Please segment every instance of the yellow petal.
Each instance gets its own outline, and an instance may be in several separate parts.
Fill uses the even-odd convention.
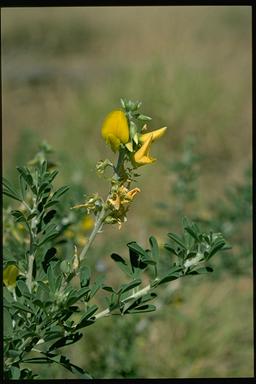
[[[137,188],[134,188],[131,190],[127,192],[126,197],[127,198],[130,200],[132,200],[137,193],[141,192],[141,191],[140,189],[136,187]]]
[[[136,166],[139,166],[153,163],[156,159],[151,157],[149,154],[150,147],[153,140],[153,138],[152,134],[148,136],[146,141],[142,144],[141,148],[135,153],[133,159]]]
[[[19,272],[18,268],[14,265],[9,265],[4,269],[3,274],[3,280],[6,287],[11,287],[16,285],[16,279],[19,274]]]
[[[148,136],[149,138],[152,134],[152,142],[153,142],[161,137],[162,137],[165,132],[167,128],[168,127],[164,127],[159,129],[140,135],[139,141],[142,143],[143,143],[148,140]]]
[[[122,143],[126,144],[129,140],[129,128],[127,119],[124,112],[120,110],[114,110],[106,116],[102,126],[102,135],[106,142],[111,145],[112,150],[115,151],[119,148],[120,144]]]

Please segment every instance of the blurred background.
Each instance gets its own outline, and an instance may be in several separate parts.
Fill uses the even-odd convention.
[[[247,6],[186,6],[110,7],[2,8],[2,73],[3,173],[12,183],[17,183],[16,166],[25,164],[34,157],[40,143],[44,140],[52,147],[60,170],[56,185],[72,185],[65,201],[67,212],[74,201],[78,204],[84,202],[84,193],[107,193],[106,182],[95,175],[95,162],[107,157],[114,161],[114,156],[101,138],[100,131],[102,122],[107,112],[120,107],[120,97],[143,101],[141,112],[152,117],[151,129],[169,126],[165,137],[152,147],[152,155],[159,160],[154,164],[140,169],[139,186],[142,192],[136,197],[130,210],[127,223],[119,231],[117,226],[106,226],[103,233],[96,240],[90,254],[92,266],[100,273],[105,273],[112,284],[122,281],[122,276],[110,260],[109,255],[114,252],[127,256],[126,242],[134,240],[147,248],[149,235],[155,235],[164,244],[168,231],[180,232],[182,214],[197,221],[203,230],[211,229],[223,232],[232,249],[212,258],[213,274],[184,280],[170,291],[161,290],[162,300],[156,313],[120,318],[115,316],[98,321],[94,326],[85,329],[83,338],[67,352],[74,363],[88,370],[96,378],[244,377],[253,375],[252,237],[252,181],[251,172],[252,150],[252,127],[251,8]],[[55,367],[41,366],[41,378],[75,378],[72,374]]]

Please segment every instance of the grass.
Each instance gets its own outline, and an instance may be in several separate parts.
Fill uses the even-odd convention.
[[[120,97],[143,100],[143,112],[153,117],[152,129],[167,125],[169,129],[164,139],[152,148],[152,153],[158,160],[156,164],[140,170],[141,175],[140,186],[142,192],[133,203],[128,222],[121,230],[109,226],[97,240],[91,255],[106,263],[108,278],[118,281],[119,277],[108,259],[111,252],[125,254],[124,243],[135,239],[144,246],[152,233],[163,239],[163,234],[179,225],[180,217],[170,217],[170,227],[166,230],[155,224],[158,214],[154,204],[158,201],[169,202],[170,178],[169,164],[179,156],[185,137],[190,133],[197,138],[196,151],[202,158],[199,182],[199,201],[197,208],[202,213],[211,201],[223,198],[226,187],[243,179],[244,170],[252,161],[251,133],[251,84],[251,8],[246,6],[168,7],[7,8],[2,10],[2,54],[3,170],[6,177],[14,179],[15,166],[28,160],[34,155],[38,141],[45,139],[54,147],[60,166],[59,184],[80,184],[85,191],[106,193],[104,181],[95,176],[94,169],[96,161],[112,155],[100,136],[101,123],[107,112],[119,106]],[[128,330],[134,328],[139,320],[106,319],[85,331],[85,338],[69,352],[97,377],[207,377],[232,377],[253,376],[252,315],[252,275],[238,277],[233,273],[221,277],[184,283],[179,292],[184,301],[179,304],[171,303],[157,315],[148,316],[152,321],[130,344],[130,351],[127,345],[119,346],[118,340],[132,337]],[[241,241],[250,248],[252,239],[251,232],[246,230]],[[54,369],[51,378],[67,377],[65,372]],[[51,370],[41,372],[46,377]]]

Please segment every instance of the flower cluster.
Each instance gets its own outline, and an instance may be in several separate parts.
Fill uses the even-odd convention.
[[[130,184],[138,176],[135,172],[138,167],[154,163],[156,159],[150,155],[151,144],[163,136],[166,131],[167,127],[163,127],[152,131],[147,132],[147,123],[151,118],[140,113],[139,109],[142,103],[136,102],[121,100],[122,109],[114,110],[107,115],[103,122],[101,132],[103,137],[114,153],[118,153],[118,158],[116,166],[108,159],[99,161],[96,168],[99,175],[103,175],[107,167],[111,167],[113,171],[113,175],[110,179],[111,187],[106,199],[101,198],[97,193],[88,197],[85,203],[76,206],[75,208],[83,207],[87,209],[87,214],[92,213],[96,216],[96,222],[99,215],[102,223],[118,223],[120,229],[121,223],[127,220],[126,214],[133,199],[140,190],[138,187],[131,189]]]

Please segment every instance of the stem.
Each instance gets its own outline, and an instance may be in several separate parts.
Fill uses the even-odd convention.
[[[34,244],[36,235],[35,236],[36,223],[36,219],[34,216],[31,221],[31,228],[28,224],[28,226],[30,237],[30,249],[28,259],[29,257],[28,264],[28,269],[26,277],[26,281],[30,294],[32,291],[32,285],[33,265],[35,257],[35,252],[36,252]],[[34,210],[36,206],[36,201],[37,200],[33,199],[34,201],[32,210]]]
[[[119,154],[117,163],[116,167],[114,167],[115,174],[120,178],[122,177],[121,172],[124,170],[122,169],[124,165],[123,163],[124,161],[125,151],[122,147],[119,151]]]
[[[126,302],[130,300],[139,298],[143,296],[150,291],[151,287],[150,284],[135,293],[129,296],[123,300],[122,301],[122,302]],[[94,316],[96,320],[103,317],[108,316],[111,314],[111,310],[108,308],[99,313]]]
[[[82,261],[86,255],[88,250],[97,234],[104,221],[105,217],[105,210],[103,207],[98,218],[95,223],[93,231],[91,233],[87,243],[86,243],[79,256],[79,260]]]
[[[33,267],[34,257],[35,259],[34,254],[30,254],[29,257],[28,271],[27,278],[27,285],[30,292],[31,294],[32,290],[32,279]]]

